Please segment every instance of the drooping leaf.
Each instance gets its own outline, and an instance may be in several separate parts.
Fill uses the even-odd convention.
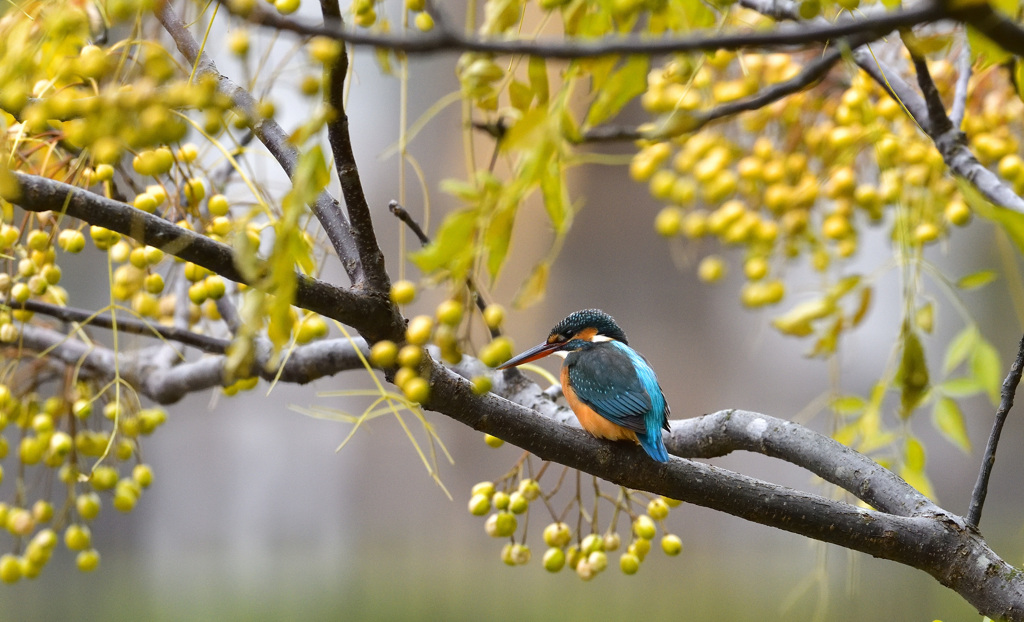
[[[537,100],[538,104],[543,105],[547,103],[549,98],[549,86],[547,69],[545,60],[541,57],[530,57],[528,63],[527,72],[530,88]]]
[[[916,471],[924,471],[926,460],[926,453],[923,445],[915,437],[907,437],[905,444],[905,466],[910,469]]]
[[[993,271],[989,270],[983,270],[960,278],[957,282],[957,287],[966,290],[979,288],[993,281],[997,278],[997,274]]]
[[[647,87],[647,75],[650,62],[648,56],[629,56],[628,58],[617,70],[613,72],[602,86],[589,110],[586,120],[586,125],[595,126],[613,117],[629,102],[644,92]]]
[[[507,256],[513,230],[515,217],[517,212],[516,205],[496,210],[492,215],[483,238],[487,249],[487,267],[489,275],[492,280],[497,278]]]
[[[526,84],[517,80],[513,80],[509,85],[509,97],[511,105],[520,111],[524,111],[528,109],[533,100],[534,96],[532,89]]]
[[[896,381],[900,388],[901,402],[901,416],[905,418],[909,416],[925,395],[929,384],[929,373],[922,343],[920,339],[915,332],[907,330],[902,333],[902,352],[900,365],[897,372]]]
[[[862,397],[855,395],[846,395],[835,398],[832,403],[832,410],[841,416],[850,416],[859,414],[864,411],[867,406],[867,402]]]
[[[550,270],[550,265],[546,261],[540,263],[536,266],[531,274],[522,285],[514,298],[513,305],[516,309],[522,309],[530,306],[543,299],[545,293]]]
[[[971,374],[988,395],[992,405],[998,405],[1000,401],[1000,395],[1003,373],[1000,357],[996,349],[985,339],[979,338],[971,354],[970,363]]]
[[[970,453],[971,447],[963,415],[956,401],[948,398],[938,398],[935,403],[932,414],[934,424],[944,437],[960,449],[966,453]]]
[[[563,236],[568,230],[571,219],[572,212],[564,182],[564,174],[559,161],[551,159],[545,168],[545,173],[541,178],[540,183],[545,207],[555,233]]]
[[[937,388],[940,393],[955,398],[960,398],[974,395],[982,391],[982,387],[974,377],[967,376],[949,379],[941,383]]]
[[[948,374],[959,365],[964,362],[973,350],[980,335],[976,326],[972,324],[965,327],[950,341],[945,354],[943,366],[943,373]]]
[[[1013,55],[972,26],[967,25],[967,37],[970,48],[971,56],[972,60],[975,65],[979,65],[981,70],[997,65],[1001,65],[1011,58]]]
[[[458,279],[465,275],[471,265],[473,257],[473,238],[478,219],[477,209],[468,208],[452,212],[446,217],[431,243],[422,249],[410,254],[410,258],[423,272],[430,273],[440,269],[446,269],[453,273],[453,277]]]
[[[932,302],[928,302],[915,311],[915,321],[917,326],[924,332],[929,334],[932,332],[934,325],[934,305]]]
[[[974,212],[1000,226],[1009,236],[1020,252],[1024,253],[1024,214],[1006,208],[995,204],[987,199],[967,180],[957,177],[958,188],[967,203]]]

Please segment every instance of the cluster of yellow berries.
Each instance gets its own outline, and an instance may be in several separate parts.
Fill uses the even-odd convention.
[[[139,437],[150,434],[167,420],[163,409],[127,409],[115,401],[107,402],[100,413],[94,413],[95,400],[84,383],[79,383],[68,392],[76,397],[72,402],[55,396],[42,400],[34,393],[17,395],[6,385],[0,383],[0,432],[12,425],[19,439],[15,454],[18,462],[16,494],[11,502],[0,502],[0,524],[15,540],[15,553],[0,555],[0,581],[10,583],[37,576],[49,560],[58,542],[57,533],[63,528],[65,547],[77,553],[77,565],[83,572],[96,569],[100,555],[93,546],[88,524],[98,516],[103,504],[101,494],[110,496],[110,502],[117,511],[129,512],[134,509],[142,492],[154,481],[151,467],[139,460]],[[49,498],[49,489],[33,502],[28,498],[34,491],[30,484],[41,479],[32,473],[33,466],[54,470],[67,491],[56,495],[64,505],[56,508]],[[10,449],[6,435],[0,433],[0,462],[7,458]],[[85,458],[96,458],[100,462],[90,471],[85,462]],[[116,425],[102,424],[104,420],[116,421]],[[5,471],[0,463],[0,482]]]
[[[532,502],[543,496],[538,480],[524,478],[519,481],[513,491],[498,490],[493,482],[487,481],[476,484],[472,489],[469,504],[469,512],[476,516],[487,516],[484,526],[485,531],[490,537],[512,539],[501,550],[501,560],[511,566],[527,564],[531,558],[530,546],[523,541],[516,542],[515,537],[519,523],[517,516],[526,515]],[[608,568],[608,554],[619,550],[623,540],[612,524],[604,535],[593,532],[587,535],[577,534],[574,545],[572,529],[560,519],[545,526],[542,539],[547,547],[542,559],[544,568],[551,573],[560,572],[567,564],[583,581],[588,581]],[[620,571],[628,575],[635,574],[651,548],[651,543],[657,534],[657,523],[668,517],[669,508],[680,503],[663,497],[654,497],[647,505],[645,514],[636,515],[632,522],[631,541],[619,558]],[[676,534],[666,533],[661,539],[661,546],[666,555],[677,556],[682,550],[682,541]],[[629,510],[627,501],[625,506],[616,507],[616,518],[623,507]]]
[[[413,316],[406,327],[405,344],[401,346],[390,340],[382,340],[372,345],[370,359],[375,367],[388,370],[398,367],[394,377],[394,384],[400,388],[407,399],[415,403],[424,403],[429,397],[429,381],[420,376],[421,365],[427,355],[424,348],[431,343],[438,347],[443,361],[453,364],[459,363],[463,355],[462,344],[464,340],[458,333],[466,318],[465,305],[457,299],[448,299],[438,305],[434,316],[424,315]],[[513,345],[508,338],[499,336],[490,341],[479,353],[479,358],[486,364],[493,367],[511,358]],[[390,298],[395,304],[406,305],[413,302],[417,293],[416,284],[406,280],[400,280],[392,284]],[[487,305],[482,315],[487,328],[497,330],[504,320],[504,309],[500,304]],[[492,386],[488,376],[480,376],[473,379],[474,389],[479,395],[488,392]]]
[[[840,90],[832,77],[822,85],[736,117],[733,121],[686,133],[684,118],[694,118],[718,105],[733,102],[797,75],[802,69],[797,56],[786,54],[740,54],[724,51],[703,58],[679,57],[650,72],[643,107],[663,120],[647,129],[668,128],[659,139],[646,142],[630,163],[631,178],[648,185],[650,195],[667,205],[656,216],[654,226],[663,237],[714,238],[722,246],[744,248],[743,273],[748,282],[740,297],[751,308],[780,302],[786,291],[778,274],[784,261],[805,255],[816,270],[823,271],[833,262],[852,256],[857,250],[862,229],[867,224],[889,224],[895,240],[912,248],[930,244],[970,221],[971,214],[937,149],[897,102],[866,74],[858,73]],[[991,165],[1016,188],[1024,188],[1024,162],[1016,154],[1023,105],[1000,72],[988,71],[974,77],[964,126],[974,152],[984,164]],[[932,75],[944,97],[950,95],[957,74],[947,60],[931,62]],[[717,281],[726,274],[726,260],[713,253],[700,262],[696,272],[703,281]],[[883,220],[889,210],[895,218]],[[673,123],[684,129],[672,132]]]

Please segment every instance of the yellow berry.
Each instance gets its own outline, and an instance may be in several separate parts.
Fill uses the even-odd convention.
[[[542,562],[545,569],[549,572],[555,573],[560,571],[565,566],[566,558],[565,554],[561,548],[551,547],[545,553]]]
[[[416,298],[416,288],[415,284],[407,280],[401,280],[393,283],[390,290],[390,299],[396,304],[403,305],[411,303]]]
[[[677,535],[671,534],[666,534],[661,541],[661,545],[663,550],[667,555],[674,556],[678,555],[682,549],[682,544],[681,540]]]
[[[493,303],[486,306],[483,312],[484,321],[487,327],[492,330],[498,329],[503,323],[505,316],[505,310],[503,306],[497,303]]]
[[[415,368],[419,366],[423,359],[423,348],[417,345],[409,345],[402,347],[397,356],[398,363],[403,367]]]
[[[663,499],[659,497],[651,500],[647,506],[648,515],[655,520],[661,520],[667,517],[670,509]]]
[[[434,321],[430,316],[424,315],[420,315],[411,319],[407,327],[406,334],[406,338],[410,344],[419,345],[424,345],[429,341],[433,331]]]
[[[429,383],[421,377],[417,377],[408,380],[402,387],[403,393],[408,400],[415,403],[425,403],[429,397],[430,391]]]
[[[629,575],[636,574],[639,569],[640,559],[636,554],[626,552],[620,558],[620,569],[624,574]]]
[[[100,560],[100,556],[98,551],[94,549],[90,549],[79,552],[76,558],[76,564],[79,570],[83,572],[90,572],[94,570],[98,567]]]
[[[384,369],[393,367],[396,363],[398,352],[397,346],[393,341],[387,340],[378,341],[371,349],[370,354],[370,360],[376,367]]]
[[[497,437],[489,434],[485,434],[484,439],[487,445],[493,448],[498,448],[504,445],[504,441]]]
[[[440,323],[450,326],[458,326],[462,320],[464,309],[462,303],[456,300],[449,299],[444,301],[437,307],[435,315]]]
[[[551,547],[562,547],[568,544],[571,538],[571,532],[569,526],[563,522],[556,522],[546,526],[543,533],[544,542]]]
[[[677,235],[681,229],[683,217],[683,212],[678,207],[668,206],[660,210],[655,221],[655,229],[660,236],[667,237],[671,237]]]
[[[698,266],[698,278],[705,282],[712,283],[720,280],[726,275],[726,265],[724,261],[721,257],[715,255],[711,255],[704,258]]]
[[[490,511],[491,505],[490,499],[487,495],[478,493],[473,495],[470,499],[469,504],[469,510],[472,515],[479,516],[485,515]]]
[[[650,540],[654,538],[656,534],[656,527],[651,517],[647,515],[640,515],[633,523],[633,530],[635,535],[644,540]]]

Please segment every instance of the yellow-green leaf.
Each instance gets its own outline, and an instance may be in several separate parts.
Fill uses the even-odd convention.
[[[903,348],[900,366],[897,372],[896,380],[900,388],[901,394],[901,416],[907,418],[925,395],[929,382],[929,373],[922,343],[916,333],[912,331],[904,331],[902,336]]]
[[[971,447],[963,415],[956,401],[948,398],[938,398],[933,408],[933,420],[934,424],[944,437],[966,453],[970,453]]]
[[[975,378],[967,376],[949,379],[941,383],[937,388],[940,393],[949,397],[960,398],[974,395],[982,391],[982,387]]]
[[[957,287],[967,290],[981,287],[993,281],[997,278],[997,274],[993,271],[989,270],[983,270],[960,278],[957,283]]]
[[[649,57],[637,55],[628,58],[619,69],[612,73],[599,92],[596,99],[591,106],[586,119],[586,124],[592,126],[597,125],[613,117],[629,102],[644,92],[647,87],[647,75],[649,67]]]
[[[477,223],[477,209],[462,209],[451,213],[445,218],[433,241],[425,247],[409,255],[410,259],[424,272],[429,273],[443,268],[451,271],[455,279],[460,279],[469,270],[473,257],[473,243],[474,233]]]
[[[996,349],[986,340],[979,338],[971,355],[970,364],[971,374],[987,393],[993,405],[998,405],[1000,401],[1000,395],[1003,373],[1000,357]]]
[[[914,471],[924,471],[926,460],[926,453],[923,445],[915,437],[907,437],[905,444],[905,466]]]
[[[917,326],[924,332],[929,334],[932,332],[934,325],[934,306],[932,302],[927,302],[918,309],[915,314],[915,321]]]
[[[563,235],[568,231],[571,220],[572,212],[564,182],[563,170],[558,160],[553,159],[548,162],[540,181],[544,204],[554,230],[558,235]]]
[[[971,182],[960,177],[956,177],[958,188],[967,203],[974,212],[1000,226],[1009,236],[1020,252],[1024,253],[1024,214],[1006,208],[995,204],[984,197]]]
[[[527,110],[532,102],[534,94],[531,88],[526,84],[517,80],[513,80],[509,85],[509,97],[511,105],[515,108],[521,111]]]
[[[527,72],[530,87],[539,104],[543,105],[547,103],[549,96],[549,83],[545,60],[541,57],[529,57]]]
[[[522,309],[530,306],[543,299],[546,289],[550,268],[549,262],[541,262],[536,266],[531,274],[522,285],[514,298],[513,305],[516,309]]]
[[[492,280],[496,278],[501,269],[507,256],[517,210],[517,205],[510,205],[493,213],[484,236],[484,240],[487,250],[487,269]]]
[[[990,39],[972,26],[968,24],[967,29],[967,37],[973,62],[980,65],[979,69],[983,70],[989,67],[1002,64],[1012,58],[1012,54]]]
[[[846,395],[835,398],[832,403],[832,408],[839,416],[846,416],[857,415],[865,410],[867,403],[862,397],[855,395]]]
[[[1014,60],[1014,76],[1015,78],[1014,83],[1016,86],[1018,97],[1024,100],[1024,63],[1022,63],[1018,60]]]
[[[950,341],[945,354],[943,366],[943,373],[948,374],[959,365],[964,362],[973,350],[980,335],[975,325],[972,324],[965,327]]]

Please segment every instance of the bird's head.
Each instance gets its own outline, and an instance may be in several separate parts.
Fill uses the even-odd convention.
[[[625,334],[610,315],[598,309],[586,309],[572,313],[553,327],[546,341],[512,358],[496,369],[505,369],[536,360],[552,354],[566,355],[570,352],[581,349],[588,343],[604,341],[617,341],[628,344]]]

